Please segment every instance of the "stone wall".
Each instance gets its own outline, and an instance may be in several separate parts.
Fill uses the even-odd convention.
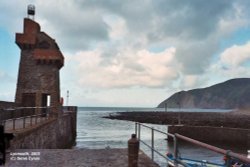
[[[75,106],[64,106],[63,109],[64,113],[67,113],[69,111],[71,116],[71,120],[72,124],[71,122],[71,127],[73,135],[73,139],[75,142],[77,134],[77,133],[76,129],[77,131],[77,107]]]
[[[73,144],[74,146],[76,135],[76,111],[68,111],[61,116],[50,120],[44,124],[37,127],[35,127],[24,132],[15,134],[15,138],[11,141],[10,145],[10,149],[57,149],[70,148]]]
[[[12,108],[16,107],[16,103],[14,102],[0,101],[0,109],[5,109]]]
[[[240,145],[248,147],[250,147],[250,129],[230,128],[218,127],[198,126],[169,126],[168,128],[168,132],[173,134],[176,133],[189,137],[193,139],[209,143],[222,143],[227,144]]]
[[[7,109],[12,109],[16,107],[16,103],[12,102],[2,101],[0,101],[0,121],[12,118],[19,114],[20,113],[17,113],[13,110],[8,110],[7,112]]]

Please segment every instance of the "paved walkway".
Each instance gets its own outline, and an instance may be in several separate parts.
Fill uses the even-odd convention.
[[[7,157],[7,161],[4,167],[63,167],[128,167],[128,162],[127,149],[33,149],[35,150],[29,149],[21,149],[19,150],[15,150],[8,153]],[[144,153],[140,151],[139,156],[139,163],[138,167],[160,167],[151,161]]]

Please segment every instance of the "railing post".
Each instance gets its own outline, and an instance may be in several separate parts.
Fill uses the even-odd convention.
[[[140,123],[138,123],[138,139],[140,142],[140,139],[141,127]]]
[[[174,155],[175,162],[176,164],[176,160],[178,159],[178,140],[175,134],[174,137]]]
[[[136,137],[138,135],[137,130],[137,122],[135,122],[135,131]]]
[[[15,117],[14,116],[14,110],[11,110],[11,118]]]
[[[26,118],[25,116],[23,119],[23,128],[25,128]]]
[[[6,126],[5,123],[6,125],[6,120],[3,120],[3,124],[4,128]]]
[[[227,167],[231,167],[232,166],[231,161],[231,156],[230,158],[229,153],[232,151],[228,150],[226,154],[226,165]]]
[[[5,113],[3,109],[0,109],[0,120],[2,123],[2,120],[6,119]]]
[[[30,116],[30,126],[32,126],[32,116]]]
[[[35,117],[35,124],[37,124],[37,114]]]
[[[14,118],[13,121],[13,130],[15,130],[15,122],[16,118]]]
[[[154,162],[154,128],[152,128],[151,131],[151,148],[152,146],[151,151],[151,156],[153,157],[151,157]]]

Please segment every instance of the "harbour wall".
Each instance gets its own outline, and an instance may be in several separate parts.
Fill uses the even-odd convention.
[[[76,107],[70,107],[76,111],[68,111],[63,114],[57,118],[54,118],[50,119],[45,123],[39,126],[34,127],[18,133],[14,133],[15,136],[13,140],[11,140],[10,145],[10,149],[61,149],[68,148],[72,147],[75,143],[76,135],[76,127],[77,109]]]
[[[173,134],[176,133],[186,136],[193,139],[208,143],[221,143],[237,145],[241,145],[250,148],[250,129],[233,128],[219,127],[199,126],[194,126],[176,125],[174,126],[168,126],[168,132]]]
[[[0,121],[10,119],[17,118],[30,115],[34,115],[33,111],[29,109],[28,110],[26,109],[27,110],[19,108],[18,109],[18,105],[14,102],[2,101],[0,101]]]
[[[14,102],[0,101],[0,109],[5,109],[12,108],[16,107],[16,103]]]

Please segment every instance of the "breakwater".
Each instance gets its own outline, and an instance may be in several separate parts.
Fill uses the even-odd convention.
[[[235,112],[117,112],[119,113],[109,115],[109,116],[105,117],[105,118],[122,120],[126,120],[144,123],[149,123],[167,125],[175,125],[180,123],[181,124],[193,126],[204,126],[219,127],[224,126],[222,127],[237,128],[250,129],[250,114],[243,114]]]
[[[250,148],[250,114],[245,113],[245,114],[234,112],[223,113],[219,112],[164,112],[120,112],[106,117],[107,118],[111,119],[128,120],[143,123],[150,123],[157,124],[168,125],[168,133],[178,133],[191,138],[202,141],[211,143],[218,142],[218,143],[222,142],[225,144],[237,144],[246,146]],[[183,126],[173,126],[179,124]]]

